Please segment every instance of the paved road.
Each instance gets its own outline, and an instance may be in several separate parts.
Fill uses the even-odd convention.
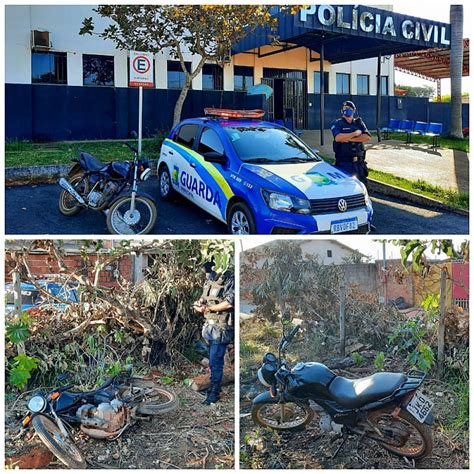
[[[105,218],[102,214],[87,210],[74,217],[65,217],[59,213],[58,206],[59,186],[55,184],[6,187],[5,195],[6,203],[6,231],[7,235],[31,234],[108,234]],[[376,234],[469,234],[468,218],[452,213],[435,211],[419,206],[404,204],[398,200],[375,194],[373,198],[375,216]],[[178,198],[175,202],[169,203],[160,200],[158,197],[156,177],[141,185],[141,190],[157,197],[158,201],[158,217],[154,233],[159,235],[178,234],[226,234],[226,226],[213,218],[183,198]]]

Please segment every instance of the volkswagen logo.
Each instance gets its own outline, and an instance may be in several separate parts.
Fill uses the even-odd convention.
[[[348,206],[346,200],[342,199],[341,198],[338,202],[338,208],[340,212],[344,212],[347,211]]]

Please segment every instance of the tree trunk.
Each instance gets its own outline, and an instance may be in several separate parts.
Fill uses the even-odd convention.
[[[186,79],[177,101],[175,105],[173,123],[173,128],[180,122],[181,118],[182,109],[189,90],[191,85],[191,81],[190,76],[186,73]]]
[[[462,83],[463,61],[463,5],[450,5],[451,41],[450,67],[451,83],[451,126],[450,135],[455,138],[463,138],[462,127]]]

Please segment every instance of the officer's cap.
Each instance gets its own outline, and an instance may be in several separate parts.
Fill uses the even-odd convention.
[[[352,108],[354,111],[356,108],[355,104],[351,101],[344,101],[342,105],[342,107],[346,106]]]

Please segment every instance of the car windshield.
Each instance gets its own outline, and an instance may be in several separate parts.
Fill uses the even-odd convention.
[[[305,143],[296,136],[283,129],[259,125],[251,126],[247,125],[243,126],[236,125],[232,126],[228,125],[223,127],[238,155],[241,160],[247,163],[298,163],[312,161],[322,161]]]

